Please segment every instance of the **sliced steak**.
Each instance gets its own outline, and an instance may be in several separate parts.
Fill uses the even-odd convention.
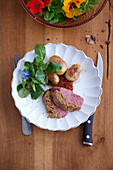
[[[50,89],[48,90],[44,93],[44,94],[42,98],[42,100],[45,106],[47,113],[49,113],[49,117],[54,118],[59,118],[63,117],[67,115],[67,111],[65,111],[60,108],[53,103],[51,96],[51,89]]]
[[[52,99],[55,105],[62,109],[63,110],[67,111],[65,110],[71,111],[80,110],[81,108],[82,103],[83,105],[83,98],[78,95],[75,94],[71,91],[67,89],[63,88],[55,88],[51,90],[51,93]]]
[[[70,102],[80,106],[82,106],[84,99],[80,96],[76,94],[75,94],[71,91],[67,89],[63,88],[60,88],[60,92],[66,97],[69,102],[70,100]]]

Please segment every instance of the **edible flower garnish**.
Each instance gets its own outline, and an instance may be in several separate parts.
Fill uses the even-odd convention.
[[[35,59],[31,58],[32,62],[26,61],[24,63],[24,67],[25,67],[23,71],[21,71],[22,75],[22,83],[17,86],[17,90],[19,97],[24,98],[28,96],[30,94],[32,99],[37,99],[44,91],[44,89],[42,88],[47,84],[48,84],[48,77],[47,73],[55,73],[59,72],[62,68],[62,66],[54,62],[50,61],[49,63],[45,63],[44,61],[46,54],[46,49],[44,45],[36,44],[35,47],[35,53],[36,57],[34,58]],[[43,84],[43,87],[42,86]]]
[[[31,76],[29,73],[29,71],[24,72],[26,71],[22,71],[21,70],[22,76],[23,74],[22,79],[26,79],[29,80],[29,76]]]
[[[86,0],[64,0],[63,5],[64,5],[62,9],[64,10],[66,17],[71,18],[73,18],[75,16],[79,16],[83,13],[80,11],[79,10],[81,3],[86,2]],[[79,9],[75,11],[74,10],[74,9]]]
[[[37,16],[41,17],[45,20],[51,24],[54,24],[58,22],[60,23],[64,23],[67,22],[67,18],[74,18],[72,19],[77,20],[80,16],[85,14],[87,10],[88,11],[93,10],[93,5],[95,5],[100,1],[98,0],[32,0],[28,2],[27,5],[32,13],[37,15]]]
[[[49,5],[50,4],[52,0],[44,0],[44,5],[45,7]]]
[[[37,12],[41,14],[43,13],[41,9],[44,8],[44,3],[40,0],[32,0],[28,2],[27,5],[30,9],[30,11],[34,14],[38,13]]]

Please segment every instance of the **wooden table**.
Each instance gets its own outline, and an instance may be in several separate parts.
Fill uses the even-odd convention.
[[[113,65],[113,24],[113,0],[111,2],[110,15],[111,29],[109,49],[109,74],[107,79],[107,45],[105,42],[108,38],[109,3],[109,1],[103,10],[95,19],[84,25],[76,28],[68,29],[57,29],[44,26],[32,19],[23,9],[19,1],[13,0],[7,0],[5,1],[1,0],[0,3],[0,170],[113,170]],[[13,68],[13,54],[21,52],[22,56],[28,51],[32,50],[36,43],[44,44],[49,43],[58,43],[62,42],[66,44],[73,45],[77,48],[84,51],[86,55],[92,58],[96,65],[97,53],[99,50],[103,57],[104,66],[103,89],[102,101],[95,114],[93,128],[93,138],[94,146],[92,147],[82,145],[83,133],[83,125],[80,125],[78,128],[70,130],[66,132],[52,132],[40,129],[33,125],[32,126],[32,134],[27,137],[22,134],[21,125],[21,117],[14,104],[14,102],[11,96],[11,83]],[[90,45],[85,42],[85,34],[93,34],[97,40],[95,45]]]

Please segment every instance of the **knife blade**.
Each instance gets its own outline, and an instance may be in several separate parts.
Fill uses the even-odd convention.
[[[98,59],[97,64],[97,68],[99,72],[99,75],[101,80],[101,84],[102,86],[103,73],[103,62],[102,57],[99,51],[98,53]]]
[[[91,146],[93,146],[92,133],[92,127],[93,123],[94,113],[93,113],[84,124],[83,137],[83,144]],[[101,84],[102,86],[103,72],[103,62],[102,57],[100,53],[101,52],[98,52],[98,56],[97,65],[98,72],[101,80]]]

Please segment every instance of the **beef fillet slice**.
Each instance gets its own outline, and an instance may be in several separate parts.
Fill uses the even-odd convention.
[[[78,95],[75,94],[71,91],[67,89],[63,88],[56,88],[55,90],[55,88],[51,90],[51,93],[52,99],[55,105],[65,111],[67,110],[72,112],[78,110],[78,112],[81,108],[82,103],[83,105],[83,98]]]
[[[63,117],[67,115],[67,111],[65,111],[55,105],[52,100],[51,95],[51,89],[50,89],[48,90],[44,93],[44,94],[42,98],[42,100],[45,106],[47,113],[49,113],[49,117],[52,118],[59,118]]]

